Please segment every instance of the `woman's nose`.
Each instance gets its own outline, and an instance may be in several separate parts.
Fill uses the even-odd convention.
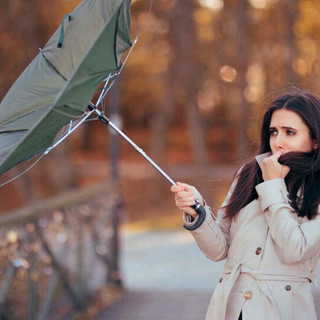
[[[284,149],[284,143],[285,143],[283,138],[280,134],[278,135],[277,136],[275,140],[275,145],[276,149],[280,150]]]

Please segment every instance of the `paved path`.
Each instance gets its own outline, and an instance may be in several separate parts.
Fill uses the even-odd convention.
[[[204,319],[207,306],[209,304],[210,294],[200,292],[196,293],[178,291],[180,292],[140,291],[127,291],[124,295],[122,301],[101,313],[97,320],[169,320],[195,320]]]
[[[126,290],[122,300],[101,313],[95,320],[182,320],[195,320],[204,319],[207,307],[209,303],[212,291],[221,275],[223,263],[214,264],[204,257],[197,247],[192,237],[187,231],[162,231],[146,232],[138,234],[130,233],[125,233],[122,238],[122,275]]]
[[[125,285],[130,289],[168,291],[180,291],[184,292],[192,290],[212,292],[221,276],[224,262],[214,263],[205,257],[203,253],[199,250],[190,233],[184,230],[176,231],[156,231],[137,234],[129,233],[125,234],[122,240],[123,247],[122,254],[122,266],[121,270]]]
[[[102,312],[95,320],[200,320],[205,318],[206,309],[209,303],[211,293],[219,280],[225,262],[214,263],[204,257],[195,244],[191,235],[187,231],[183,231],[147,232],[138,234],[124,233],[122,240],[122,274],[126,289],[122,300]],[[320,295],[318,290],[315,298],[319,320],[320,318]]]

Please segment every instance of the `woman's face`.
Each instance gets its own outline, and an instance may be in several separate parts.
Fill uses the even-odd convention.
[[[269,141],[271,150],[274,155],[276,152],[281,151],[285,153],[292,151],[307,152],[311,152],[316,146],[316,141],[311,138],[309,129],[300,116],[296,113],[292,111],[284,109],[279,109],[274,111],[272,115],[269,129],[270,133],[270,137]]]

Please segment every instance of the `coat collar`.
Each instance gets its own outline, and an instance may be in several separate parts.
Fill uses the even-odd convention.
[[[261,165],[264,159],[272,155],[272,152],[268,152],[255,156],[255,158],[258,163],[260,167],[261,170]]]

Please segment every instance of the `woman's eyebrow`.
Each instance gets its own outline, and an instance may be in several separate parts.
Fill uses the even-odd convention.
[[[282,126],[279,128],[283,129],[290,130],[298,131],[298,129],[288,126]]]
[[[298,129],[288,126],[280,126],[280,129],[291,130],[298,131]],[[277,128],[273,126],[271,126],[270,125],[269,130],[274,130],[275,129],[276,131]]]

